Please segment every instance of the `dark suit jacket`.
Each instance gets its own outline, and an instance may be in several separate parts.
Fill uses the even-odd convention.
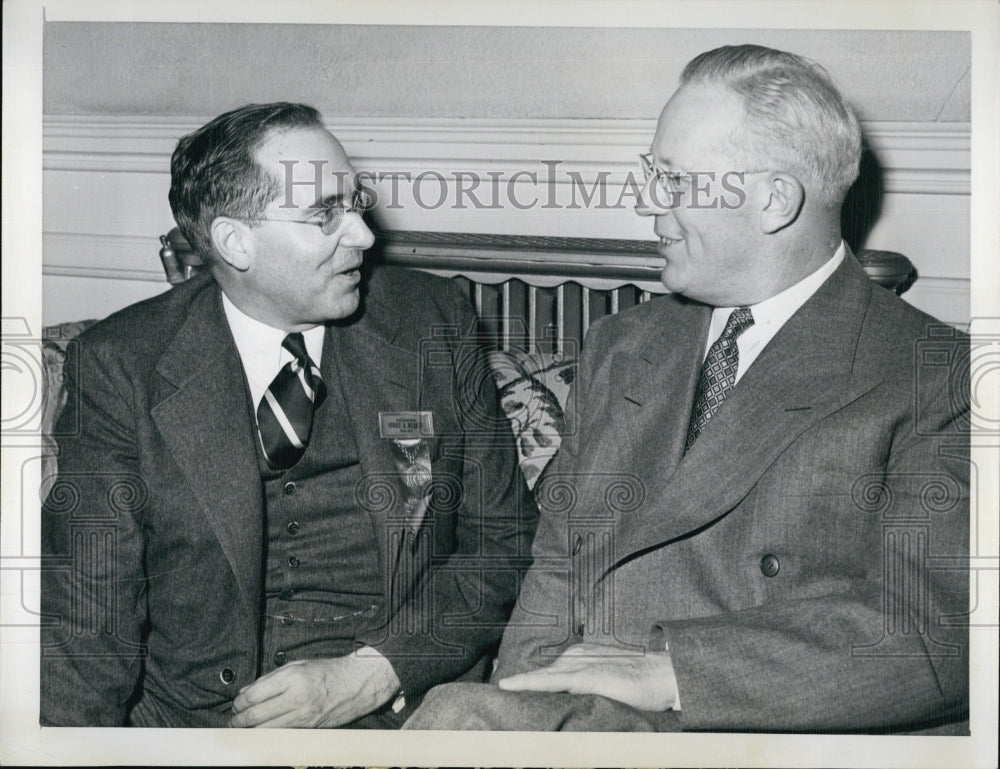
[[[242,369],[213,279],[201,275],[160,296],[117,313],[79,337],[79,359],[68,363],[67,401],[58,432],[75,434],[60,440],[59,479],[44,506],[42,607],[48,618],[42,634],[41,722],[59,725],[125,725],[135,713],[143,725],[222,726],[228,720],[231,701],[258,673],[264,532],[262,490]],[[385,595],[377,617],[360,641],[381,650],[391,661],[411,701],[430,685],[460,676],[497,642],[517,590],[516,559],[527,555],[536,515],[518,472],[510,428],[500,413],[492,379],[475,339],[475,314],[453,283],[420,273],[383,267],[369,279],[360,316],[328,327],[322,364],[326,377],[337,362],[364,475],[356,499],[372,516]],[[388,441],[379,436],[378,412],[431,410],[435,429],[431,450],[434,493],[421,521],[407,515]]]
[[[968,508],[968,394],[966,340],[871,282],[850,254],[835,273],[766,346],[686,456],[683,448],[710,319],[710,308],[673,295],[597,322],[586,340],[568,418],[570,432],[535,492],[542,516],[532,553],[536,556],[503,640],[498,677],[545,664],[565,643],[582,639],[645,650],[669,647],[678,679],[682,729],[803,731],[902,730],[961,718],[967,706]]]

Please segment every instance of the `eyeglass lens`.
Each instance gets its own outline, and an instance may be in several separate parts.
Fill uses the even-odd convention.
[[[321,224],[322,231],[329,236],[339,228],[347,213],[354,212],[363,213],[369,206],[369,196],[362,190],[357,190],[352,194],[349,204],[342,203],[329,207]]]

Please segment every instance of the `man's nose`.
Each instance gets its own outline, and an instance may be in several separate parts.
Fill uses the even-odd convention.
[[[662,215],[671,209],[658,199],[657,191],[653,189],[655,177],[650,177],[639,191],[634,208],[635,212],[641,216],[651,216]]]
[[[345,214],[345,218],[340,229],[341,234],[340,243],[346,247],[364,250],[371,248],[375,239],[373,234],[359,212],[353,211]]]
[[[640,216],[653,216],[656,212],[649,203],[644,190],[638,195],[634,209],[635,213]]]

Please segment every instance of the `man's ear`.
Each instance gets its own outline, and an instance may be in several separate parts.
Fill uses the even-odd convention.
[[[220,216],[215,218],[211,225],[211,240],[217,254],[231,267],[241,272],[247,271],[252,263],[256,243],[253,234],[245,223],[235,219]]]
[[[780,171],[771,173],[768,182],[769,199],[761,212],[761,224],[763,232],[770,234],[777,232],[795,221],[801,212],[805,199],[805,188],[798,178],[789,173]]]

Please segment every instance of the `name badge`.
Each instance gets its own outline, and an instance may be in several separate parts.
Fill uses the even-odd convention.
[[[434,437],[433,420],[433,414],[429,411],[409,411],[405,412],[378,412],[380,437],[384,439],[408,439]]]

